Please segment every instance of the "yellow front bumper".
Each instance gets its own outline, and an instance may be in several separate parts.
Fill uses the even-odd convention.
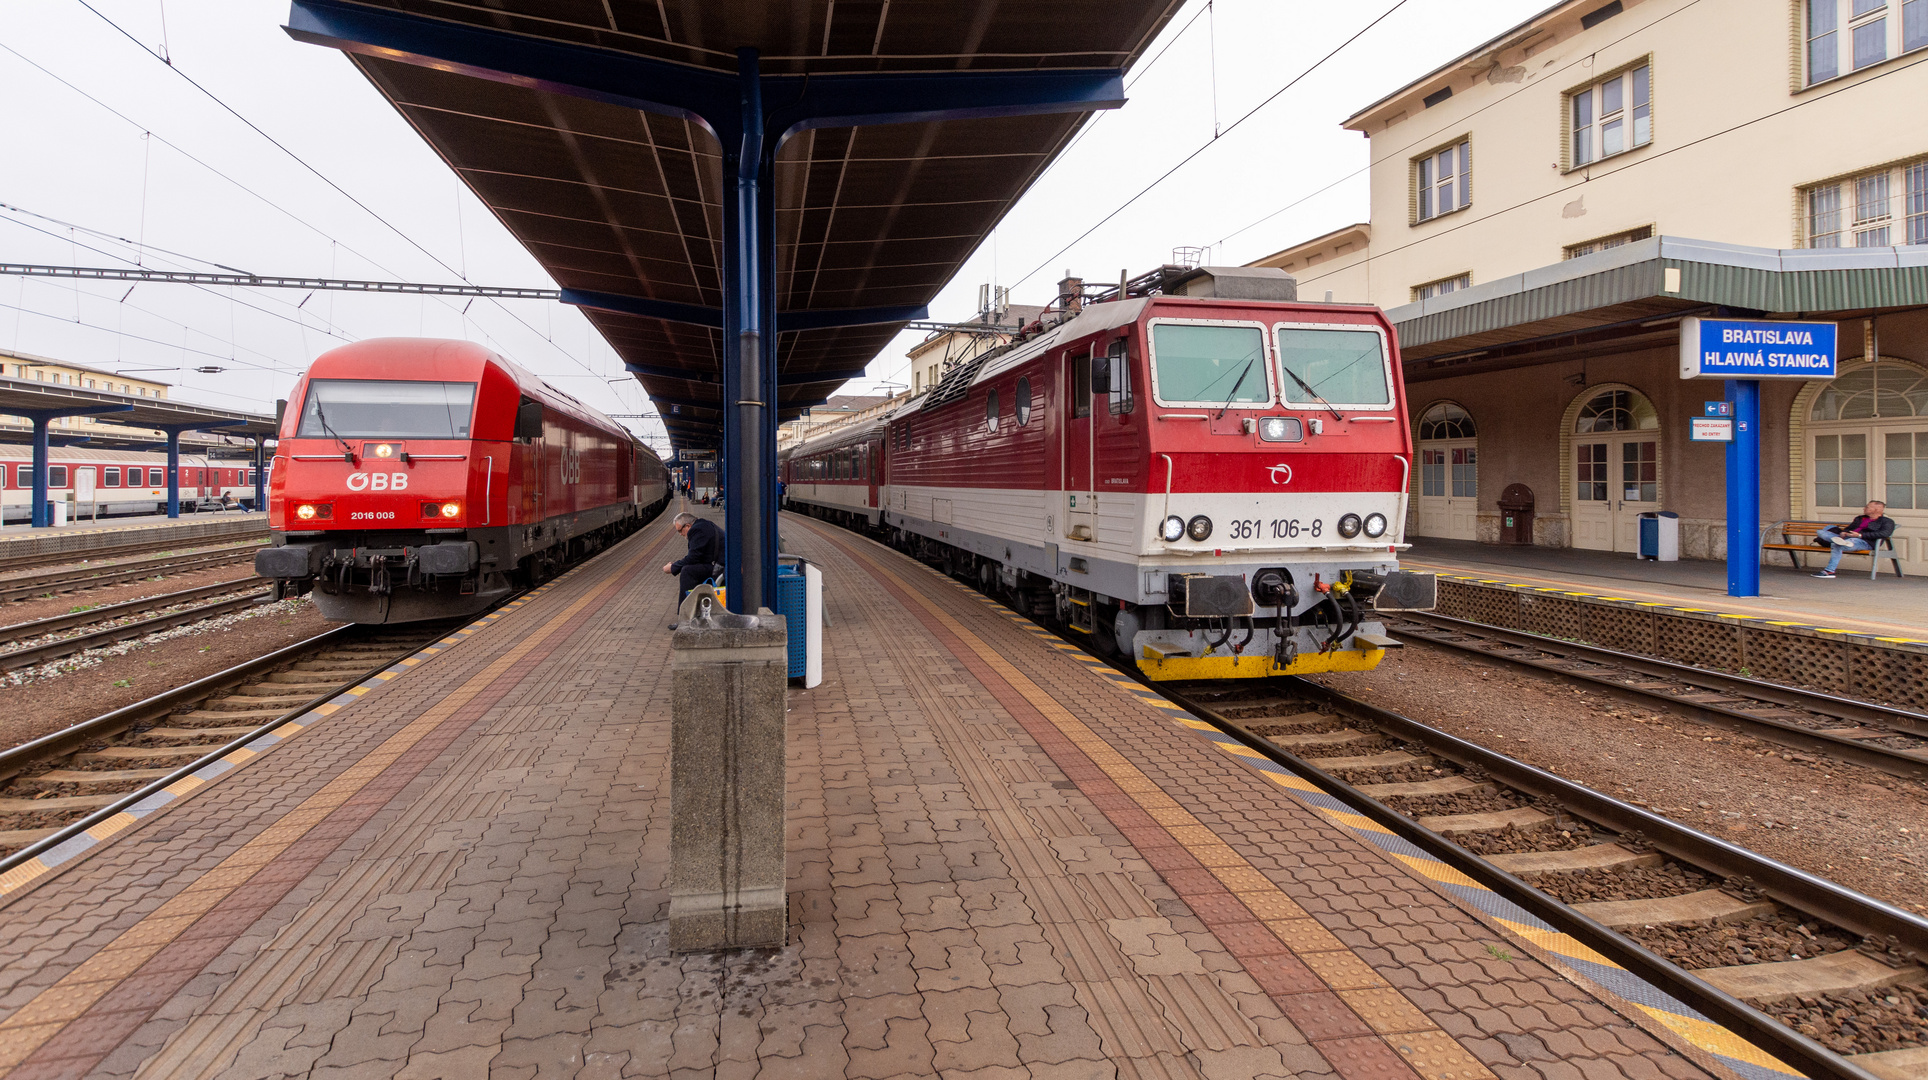
[[[1137,664],[1142,673],[1152,681],[1208,680],[1250,678],[1348,671],[1365,671],[1374,669],[1384,659],[1385,649],[1300,653],[1291,664],[1281,667],[1275,665],[1270,655],[1248,655],[1240,657],[1217,655],[1200,658],[1188,656],[1159,656],[1155,649],[1142,649]]]

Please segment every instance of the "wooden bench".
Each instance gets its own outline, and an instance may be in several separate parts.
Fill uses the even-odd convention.
[[[1833,522],[1788,520],[1781,522],[1769,532],[1778,531],[1783,539],[1780,543],[1768,542],[1763,534],[1762,551],[1779,550],[1787,552],[1791,565],[1798,569],[1806,568],[1798,555],[1806,553],[1821,554],[1829,552],[1831,548],[1816,545],[1812,542],[1822,531],[1838,524]],[[1871,551],[1846,551],[1846,555],[1871,555],[1871,578],[1878,577],[1879,552],[1884,547],[1897,577],[1905,576],[1895,555],[1891,536],[1873,542]]]

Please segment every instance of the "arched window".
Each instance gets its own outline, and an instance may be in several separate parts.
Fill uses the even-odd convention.
[[[1604,433],[1658,429],[1657,413],[1644,397],[1627,390],[1607,390],[1593,397],[1580,411],[1576,420],[1574,431],[1579,434]]]
[[[1816,394],[1811,406],[1813,503],[1818,508],[1856,509],[1870,499],[1882,499],[1890,510],[1928,509],[1928,371],[1904,362],[1889,360],[1848,369]]]
[[[1025,377],[1018,380],[1014,398],[1014,404],[1016,420],[1019,426],[1024,426],[1028,425],[1032,410],[1032,395],[1029,379]]]
[[[989,431],[994,433],[998,430],[1000,418],[999,396],[996,390],[992,388],[987,395],[986,404],[986,424]]]
[[[1420,440],[1438,440],[1472,438],[1476,437],[1476,428],[1473,420],[1462,408],[1450,402],[1443,402],[1432,407],[1421,417],[1419,434]]]
[[[1839,376],[1816,396],[1809,417],[1815,422],[1846,420],[1904,418],[1928,416],[1928,375],[1911,366],[1875,363],[1863,366]]]

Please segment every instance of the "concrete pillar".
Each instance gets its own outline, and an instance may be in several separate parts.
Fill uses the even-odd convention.
[[[672,641],[672,860],[670,882],[670,948],[675,953],[784,946],[787,934],[785,824],[787,644],[785,619],[764,607],[755,617],[720,612],[707,618],[697,613],[710,590],[693,591]]]

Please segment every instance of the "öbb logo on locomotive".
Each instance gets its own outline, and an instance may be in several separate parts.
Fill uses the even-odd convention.
[[[281,423],[267,501],[273,544],[256,555],[256,573],[275,580],[280,596],[312,593],[324,617],[342,622],[385,623],[473,615],[613,543],[660,512],[670,494],[666,471],[657,456],[622,427],[492,351],[470,342],[424,339],[375,339],[321,354],[293,390]]]
[[[1171,267],[1101,293],[1061,301],[1007,343],[955,365],[930,391],[896,400],[870,416],[807,437],[780,455],[790,505],[862,529],[1002,597],[1017,610],[1060,625],[1157,680],[1240,678],[1374,667],[1391,645],[1378,614],[1433,606],[1434,578],[1399,569],[1413,452],[1394,334],[1383,313],[1369,306],[1297,303],[1295,283],[1280,270]]]
[[[382,473],[354,472],[347,477],[346,486],[349,491],[358,492],[366,490],[371,491],[402,491],[408,489],[408,474],[404,472]]]

